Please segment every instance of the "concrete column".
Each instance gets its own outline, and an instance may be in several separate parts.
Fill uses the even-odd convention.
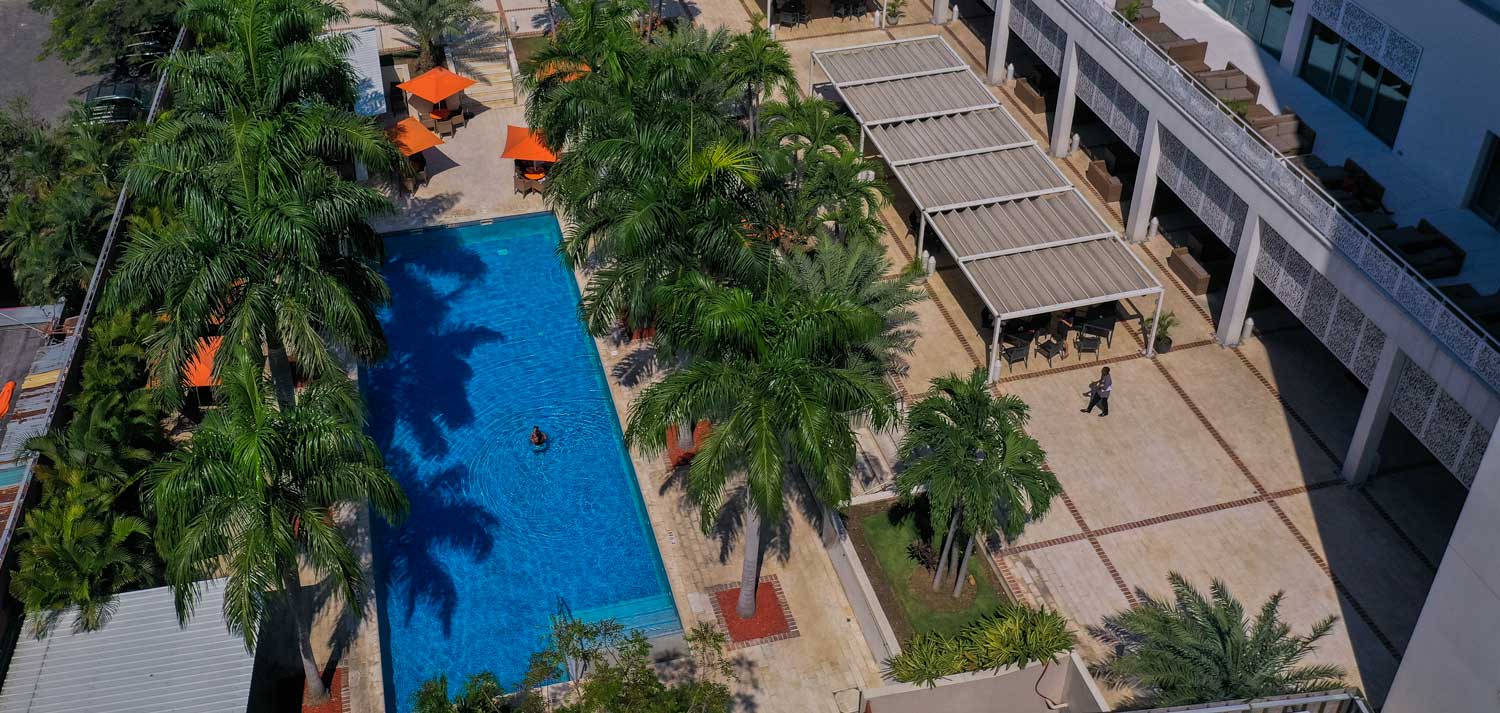
[[[932,13],[932,18],[931,22],[938,25],[945,24],[948,20],[949,0],[933,0]]]
[[[1241,231],[1233,268],[1219,320],[1216,340],[1220,345],[1228,347],[1239,346],[1249,301],[1255,285],[1255,269],[1260,249],[1260,221],[1257,214],[1250,212],[1246,216]]]
[[[921,260],[925,241],[925,233],[927,221],[925,213],[919,211],[918,217],[919,223],[917,231],[916,254],[918,259]]]
[[[1427,713],[1439,711],[1494,711],[1500,698],[1500,679],[1496,675],[1495,661],[1500,660],[1500,552],[1495,545],[1495,523],[1500,521],[1500,427],[1491,437],[1424,604],[1384,704],[1383,713]]]
[[[991,85],[1000,85],[1005,80],[1005,60],[1008,46],[1010,17],[1012,0],[995,0],[995,15],[989,45],[989,52],[987,62],[987,80]]]
[[[1378,459],[1378,447],[1390,415],[1390,410],[1400,375],[1407,359],[1397,346],[1395,339],[1387,338],[1378,359],[1375,371],[1357,423],[1356,429],[1342,467],[1342,476],[1349,483],[1355,485],[1363,483],[1375,470]]]
[[[1053,156],[1064,157],[1068,154],[1075,105],[1078,74],[1077,44],[1070,35],[1066,41],[1060,74],[1059,90],[1053,122],[1051,139]]]
[[[1287,30],[1280,59],[1280,65],[1290,73],[1296,74],[1311,26],[1311,19],[1309,13],[1312,2],[1308,1],[1294,3],[1293,12]]]
[[[1158,178],[1158,168],[1160,156],[1159,124],[1155,115],[1149,115],[1145,129],[1139,156],[1139,162],[1132,194],[1130,207],[1126,222],[1126,237],[1129,242],[1136,243],[1144,242],[1147,236]]]
[[[1000,339],[1003,323],[996,315],[993,321],[992,338],[990,347],[988,377],[988,382],[991,383],[998,381],[1000,374],[1000,359],[999,355]]]

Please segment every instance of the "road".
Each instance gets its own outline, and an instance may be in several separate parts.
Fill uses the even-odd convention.
[[[69,99],[81,98],[83,91],[96,80],[91,76],[75,74],[63,61],[56,58],[37,60],[42,44],[49,30],[47,18],[30,9],[26,0],[0,0],[0,83],[0,104],[7,105],[16,97],[25,97],[35,115],[52,120],[65,113]]]

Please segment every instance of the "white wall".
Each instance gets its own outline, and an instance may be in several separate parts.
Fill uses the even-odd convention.
[[[1493,438],[1463,509],[1383,709],[1383,713],[1462,713],[1500,710],[1500,546],[1495,535],[1500,519],[1500,448],[1496,445],[1498,436]]]

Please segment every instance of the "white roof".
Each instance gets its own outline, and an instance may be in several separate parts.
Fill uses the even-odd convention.
[[[347,58],[356,76],[356,99],[354,110],[359,114],[365,116],[378,116],[387,112],[387,102],[381,69],[379,52],[380,44],[379,28],[374,26],[342,32],[351,39],[351,46]]]
[[[921,211],[923,219],[955,259],[992,314],[1007,319],[1161,292],[1162,286],[943,39],[931,36],[813,52],[814,58]]]
[[[247,708],[255,656],[238,635],[229,633],[222,617],[223,580],[205,582],[194,616],[185,627],[178,625],[171,589],[164,587],[121,594],[114,614],[105,627],[97,632],[73,634],[71,614],[65,616],[47,637],[36,641],[23,629],[0,694],[0,713],[236,713]]]

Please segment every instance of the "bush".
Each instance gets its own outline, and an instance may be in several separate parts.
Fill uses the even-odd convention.
[[[1010,666],[1021,668],[1035,662],[1052,662],[1057,656],[1072,651],[1075,641],[1066,621],[1061,615],[1045,608],[1034,608],[1019,604],[1006,604],[997,611],[967,626],[953,637],[936,634],[918,635],[908,642],[901,653],[885,661],[887,675],[897,681],[934,686],[938,680],[960,673],[999,669]]]

